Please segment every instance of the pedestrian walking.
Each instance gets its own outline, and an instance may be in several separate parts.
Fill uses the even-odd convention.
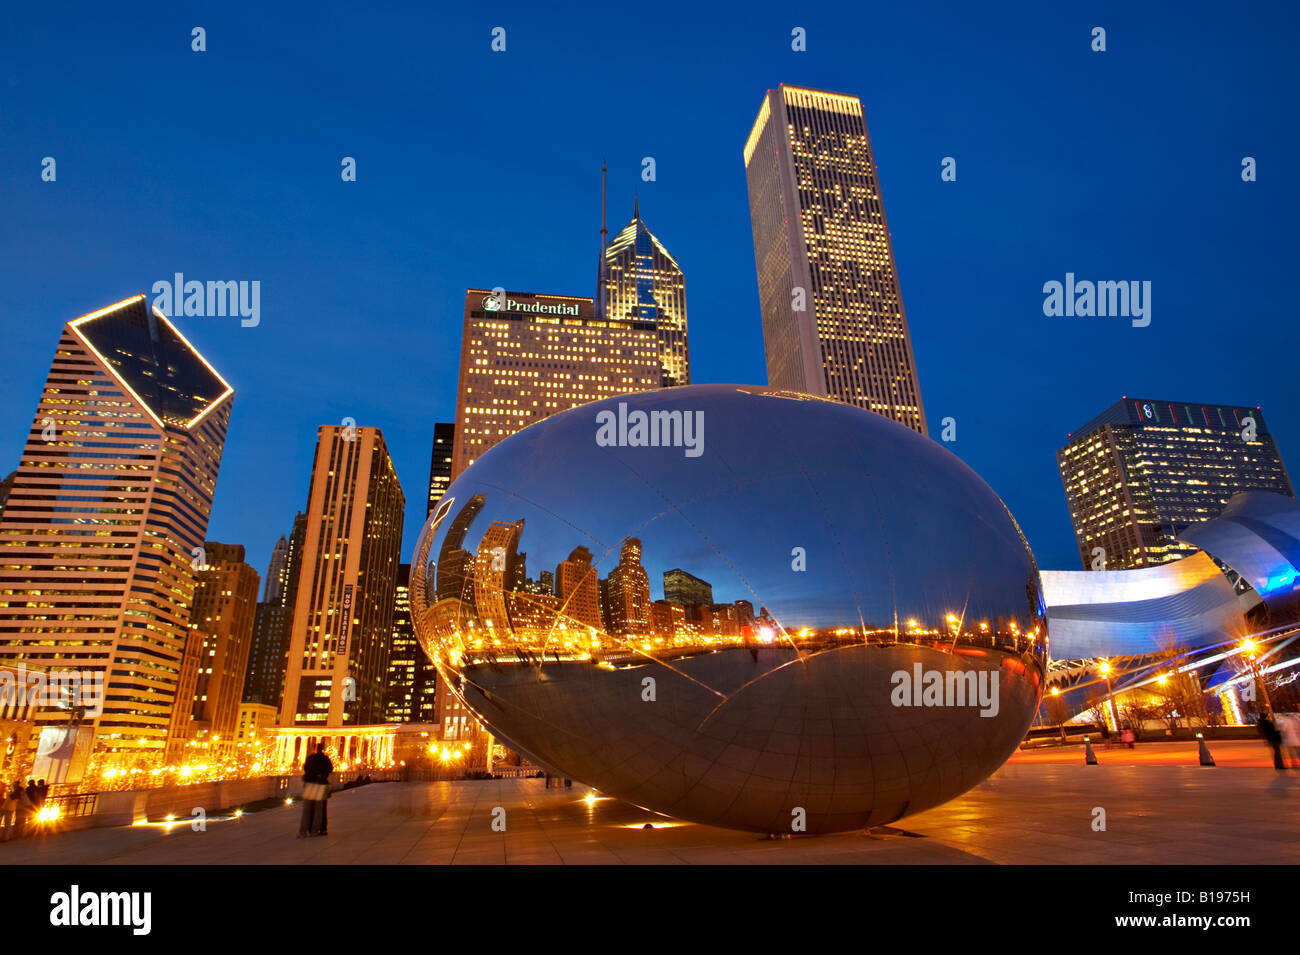
[[[14,793],[19,784],[15,781],[11,786],[0,780],[0,826],[4,832],[3,841],[9,841],[14,827],[17,803],[17,798]]]
[[[17,779],[14,786],[14,794],[16,798],[15,811],[15,834],[21,838],[27,831],[35,812],[36,808],[29,795],[30,787],[26,790]]]
[[[315,752],[309,755],[304,761],[303,784],[303,808],[298,836],[303,837],[314,835],[327,835],[327,815],[326,806],[329,794],[329,777],[333,770],[332,763],[324,751],[324,743],[319,743]]]
[[[1274,766],[1275,769],[1282,770],[1286,768],[1282,756],[1281,746],[1282,742],[1282,735],[1278,730],[1273,719],[1267,713],[1261,715],[1257,723],[1257,730],[1272,750]]]
[[[1122,742],[1129,748],[1132,749],[1135,747],[1135,733],[1131,725],[1126,723],[1123,728],[1121,735]]]
[[[1277,714],[1275,718],[1275,724],[1280,734],[1286,757],[1294,768],[1300,768],[1300,714],[1292,713]]]

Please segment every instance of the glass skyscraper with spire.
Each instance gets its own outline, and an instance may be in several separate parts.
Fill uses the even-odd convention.
[[[661,366],[660,387],[690,384],[685,284],[683,272],[676,260],[639,216],[639,200],[634,202],[634,217],[613,239],[603,251],[603,266],[600,281],[603,285],[605,316],[609,321],[632,323],[652,323],[656,326]]]

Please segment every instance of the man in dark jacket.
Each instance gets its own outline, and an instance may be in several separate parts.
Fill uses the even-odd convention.
[[[333,769],[331,760],[324,752],[324,743],[319,743],[315,752],[309,755],[304,762],[303,782],[306,788],[315,784],[323,784],[325,788],[322,798],[318,800],[304,798],[299,833],[300,838],[311,834],[327,835],[327,818],[326,809],[328,794],[329,777]]]

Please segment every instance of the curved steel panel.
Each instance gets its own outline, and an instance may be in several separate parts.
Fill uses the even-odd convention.
[[[456,480],[421,536],[412,570],[412,604],[418,635],[446,680],[491,729],[537,759],[618,798],[693,821],[763,831],[788,831],[801,811],[809,833],[880,824],[951,798],[988,776],[1018,745],[1039,703],[1048,648],[1037,570],[1024,538],[1000,500],[976,474],[941,446],[885,418],[839,403],[755,387],[716,385],[668,389],[598,402],[556,415],[499,443]],[[642,443],[641,413],[665,440]]]

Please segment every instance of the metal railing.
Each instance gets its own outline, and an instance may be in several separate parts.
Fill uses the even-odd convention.
[[[57,807],[59,818],[79,817],[93,815],[97,810],[100,793],[81,793],[83,794],[51,795],[42,803],[42,808],[53,806]]]

